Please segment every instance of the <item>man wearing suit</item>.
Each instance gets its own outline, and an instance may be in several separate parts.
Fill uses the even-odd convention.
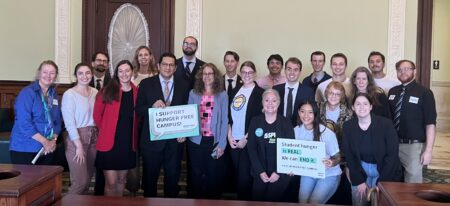
[[[111,77],[108,67],[109,59],[108,54],[101,52],[97,52],[92,56],[92,60],[91,64],[93,69],[94,78],[91,79],[90,86],[95,88],[99,90],[105,86],[109,81]]]
[[[292,124],[294,127],[299,124],[297,122],[298,112],[298,108],[301,103],[307,101],[314,103],[314,94],[312,89],[303,85],[299,81],[299,79],[302,67],[302,63],[299,59],[295,57],[291,57],[286,61],[285,65],[285,69],[286,83],[275,85],[273,89],[277,90],[280,96],[280,105],[278,111],[279,114],[291,119]],[[290,181],[287,192],[285,195],[285,201],[290,201],[296,202],[298,197],[300,176],[294,176]]]
[[[143,118],[143,122],[140,141],[140,149],[143,161],[143,177],[144,197],[155,197],[157,194],[157,182],[162,166],[164,170],[164,197],[177,197],[179,190],[178,182],[180,177],[182,150],[185,138],[165,140],[151,141],[150,142],[148,108],[162,108],[168,106],[182,105],[187,104],[189,90],[188,83],[174,75],[176,68],[176,57],[171,53],[165,53],[161,55],[158,66],[159,75],[145,79],[141,82],[136,105],[136,114]]]
[[[232,90],[235,88],[239,88],[241,87],[243,83],[241,78],[237,73],[237,68],[239,64],[239,60],[240,58],[238,54],[236,52],[232,51],[227,51],[224,56],[224,65],[226,69],[226,73],[224,75],[224,87],[226,90],[230,100],[230,102],[233,97],[231,97]]]
[[[194,84],[195,78],[195,76],[200,67],[204,64],[204,62],[196,57],[195,54],[197,50],[198,45],[198,41],[195,37],[191,36],[188,36],[184,38],[182,48],[184,56],[180,58],[176,61],[177,67],[175,74],[176,77],[185,79],[189,84],[189,89],[192,89]]]
[[[91,65],[93,69],[93,74],[94,74],[89,85],[99,90],[105,86],[109,81],[111,78],[110,73],[108,67],[109,59],[108,54],[107,54],[103,52],[96,52],[92,57],[91,61]],[[105,182],[103,171],[101,168],[96,168],[95,186],[94,187],[95,195],[102,195],[104,194],[104,190]]]

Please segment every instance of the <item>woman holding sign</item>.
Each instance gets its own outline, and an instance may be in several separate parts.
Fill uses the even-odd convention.
[[[280,97],[277,91],[272,89],[267,89],[262,96],[263,114],[252,118],[248,131],[248,142],[247,144],[253,178],[252,197],[254,200],[261,201],[280,201],[290,182],[291,177],[286,174],[277,174],[277,157],[276,153],[277,145],[276,143],[278,138],[285,138],[294,139],[295,137],[293,128],[290,120],[277,113],[278,107],[280,103]]]
[[[225,174],[225,163],[222,157],[227,143],[228,109],[228,96],[223,86],[222,75],[215,65],[211,63],[205,63],[196,74],[196,80],[194,86],[189,95],[188,104],[199,104],[200,130],[200,136],[189,137],[187,145],[190,161],[189,167],[190,171],[190,180],[192,195],[195,198],[212,198],[216,199],[220,198],[223,182],[223,178]]]
[[[305,176],[301,176],[299,195],[299,201],[302,203],[312,203],[325,204],[336,191],[339,184],[342,172],[339,165],[340,159],[339,147],[337,142],[336,135],[328,128],[321,123],[318,106],[309,102],[304,102],[299,106],[298,114],[300,125],[294,128],[296,139],[310,141],[319,141],[325,143],[326,157],[323,161],[326,167],[324,179],[316,178]]]
[[[56,148],[56,139],[61,131],[61,111],[59,106],[57,93],[54,84],[58,74],[58,67],[52,60],[45,60],[39,66],[37,72],[36,80],[32,83],[21,90],[15,101],[14,107],[15,113],[15,121],[12,129],[9,149],[10,149],[11,162],[14,164],[30,164],[42,147],[43,155],[37,159],[36,164],[43,165],[49,165],[53,164],[53,153]]]
[[[138,89],[131,81],[133,70],[132,64],[127,60],[122,60],[117,65],[112,79],[98,94],[95,101],[93,118],[98,128],[99,132],[96,148],[98,150],[96,163],[98,168],[102,169],[105,177],[105,196],[122,196],[126,181],[127,170],[136,167],[137,128],[137,119],[134,110]]]
[[[376,188],[377,181],[400,181],[402,173],[399,157],[399,144],[397,134],[391,120],[377,115],[371,114],[372,106],[372,100],[367,93],[357,93],[352,103],[352,108],[355,112],[357,117],[345,123],[343,129],[344,135],[343,146],[349,170],[352,187],[352,197],[353,205],[362,205],[366,204],[366,196],[369,189]]]
[[[251,195],[252,179],[250,171],[250,162],[246,145],[247,143],[247,131],[252,118],[261,114],[262,106],[262,93],[265,91],[257,85],[254,80],[256,73],[256,68],[253,62],[247,61],[241,64],[240,73],[242,78],[243,84],[240,88],[234,89],[231,94],[232,100],[230,104],[228,134],[228,142],[230,146],[230,152],[237,180],[237,198],[241,200],[251,200]]]

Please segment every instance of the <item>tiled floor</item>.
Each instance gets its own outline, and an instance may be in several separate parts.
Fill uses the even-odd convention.
[[[428,166],[428,168],[433,169],[437,169],[448,170],[449,174],[450,172],[450,131],[438,131],[433,150],[433,157],[431,165]]]

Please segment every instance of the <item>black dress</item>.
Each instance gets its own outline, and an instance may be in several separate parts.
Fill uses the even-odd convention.
[[[115,137],[113,147],[111,150],[104,152],[98,151],[96,161],[98,167],[103,170],[127,170],[136,167],[136,152],[132,148],[133,122],[134,109],[133,96],[133,92],[132,90],[122,93],[122,97],[120,107],[118,120],[116,128]]]

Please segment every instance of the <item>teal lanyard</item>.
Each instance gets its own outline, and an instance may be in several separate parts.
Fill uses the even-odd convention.
[[[48,139],[52,139],[53,137],[54,132],[53,127],[52,119],[50,114],[50,110],[48,104],[47,100],[46,102],[43,93],[44,92],[41,92],[41,97],[42,103],[45,111],[45,115],[47,122],[47,126],[46,124],[44,132],[45,134],[44,136]],[[49,103],[52,104],[52,102]]]

